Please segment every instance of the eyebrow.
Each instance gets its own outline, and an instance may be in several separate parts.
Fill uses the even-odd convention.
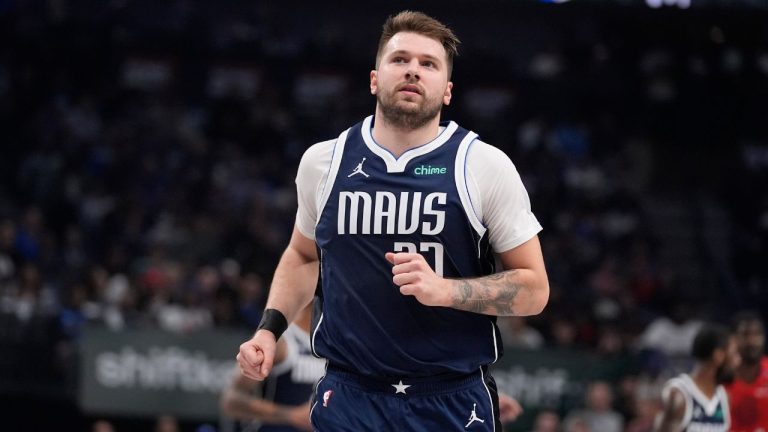
[[[415,54],[409,51],[405,50],[397,50],[390,53],[390,56],[397,55],[413,55],[418,57],[422,57],[435,61],[439,63],[442,63],[440,59],[430,54]]]

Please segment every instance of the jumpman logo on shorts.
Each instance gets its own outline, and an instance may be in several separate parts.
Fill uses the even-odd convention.
[[[473,403],[473,408],[468,422],[465,426],[465,428],[469,427],[473,422],[477,421],[484,424],[484,420],[477,417],[476,410],[476,403]]]
[[[356,167],[352,172],[352,173],[348,175],[348,178],[351,177],[356,174],[361,174],[365,176],[365,177],[369,177],[369,175],[363,171],[363,164],[366,160],[365,156],[362,160]]]

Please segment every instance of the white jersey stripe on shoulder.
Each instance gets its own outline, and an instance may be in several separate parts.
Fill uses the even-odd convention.
[[[679,376],[669,379],[662,390],[662,399],[666,402],[669,398],[673,388],[679,391],[683,396],[685,403],[685,411],[683,417],[678,425],[678,429],[682,430],[691,422],[693,407],[692,396],[688,385],[685,379],[686,374],[681,374]]]
[[[455,162],[455,177],[456,185],[462,205],[469,220],[476,232],[482,237],[486,233],[486,228],[477,215],[472,204],[467,185],[466,172],[466,161],[470,146],[478,136],[474,132],[470,132],[462,141],[459,146]]]
[[[319,223],[320,217],[321,217],[325,206],[333,188],[343,155],[347,137],[349,132],[349,128],[340,134],[334,145],[329,172],[327,177],[317,204],[317,215],[315,224]]]

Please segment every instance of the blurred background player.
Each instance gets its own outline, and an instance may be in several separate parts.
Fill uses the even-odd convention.
[[[308,331],[311,318],[311,305],[305,308],[295,322],[291,324],[278,342],[273,371],[267,379],[261,382],[248,378],[238,372],[221,396],[221,407],[225,414],[240,421],[242,432],[292,432],[312,430],[309,418],[310,408],[309,402],[313,386],[323,375],[326,361],[312,356]]]
[[[764,355],[765,341],[765,327],[760,315],[751,311],[744,311],[735,316],[733,329],[741,358],[741,362],[735,373],[735,380],[726,386],[731,406],[731,419],[732,423],[731,432],[768,432],[768,357]]]
[[[691,373],[684,373],[671,379],[666,383],[662,392],[663,407],[654,430],[658,432],[693,432],[697,431],[716,432],[728,432],[730,425],[730,418],[727,394],[722,384],[732,381],[736,369],[740,361],[736,340],[726,328],[716,325],[706,325],[699,331],[693,341],[692,354],[696,362]]]

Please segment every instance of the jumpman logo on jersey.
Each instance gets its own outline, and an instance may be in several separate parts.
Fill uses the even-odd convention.
[[[484,424],[484,420],[477,417],[476,410],[476,403],[473,403],[473,408],[468,422],[465,426],[465,428],[469,427],[473,422],[477,421]]]
[[[348,175],[348,178],[351,177],[356,174],[361,174],[365,176],[365,177],[369,177],[369,175],[363,171],[363,164],[366,160],[365,156],[362,160],[356,167],[352,172],[352,173]]]

